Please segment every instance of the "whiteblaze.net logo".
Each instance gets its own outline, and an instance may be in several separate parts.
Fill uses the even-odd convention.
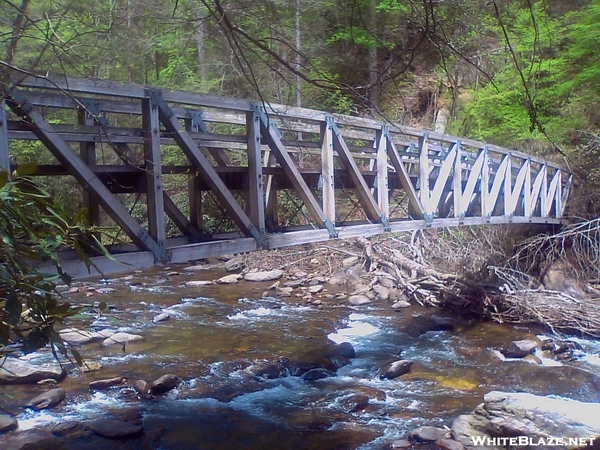
[[[529,446],[533,447],[538,446],[573,446],[580,447],[593,446],[596,437],[579,437],[575,438],[559,437],[534,437],[524,436],[502,437],[470,436],[472,443],[475,446]]]

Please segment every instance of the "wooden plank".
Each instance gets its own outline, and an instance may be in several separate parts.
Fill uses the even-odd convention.
[[[172,112],[170,108],[158,92],[154,92],[154,100],[158,105],[160,121],[165,127],[167,131],[173,133],[173,137],[190,161],[200,173],[204,180],[210,187],[213,194],[244,233],[251,236],[260,241],[261,239],[260,233],[229,191],[219,176],[201,152],[187,131],[183,129],[182,125]]]
[[[389,206],[389,194],[388,171],[388,155],[386,126],[384,124],[381,130],[377,132],[377,196],[377,203],[382,215],[382,222],[389,222],[390,209]]]
[[[149,233],[162,251],[162,257],[158,259],[163,261],[166,256],[166,237],[165,214],[163,199],[163,184],[161,168],[162,163],[161,158],[159,136],[159,130],[160,126],[158,105],[150,97],[142,99],[143,123],[142,127],[144,131],[144,151],[146,187],[148,221],[149,227]]]
[[[335,200],[334,163],[333,129],[328,120],[321,123],[321,165],[322,187],[322,193],[323,209],[326,220],[334,226],[336,222],[335,218],[336,216]]]
[[[260,116],[261,131],[263,138],[274,153],[277,160],[283,169],[286,175],[296,191],[304,203],[312,219],[316,222],[318,226],[327,228],[331,236],[335,235],[335,226],[327,220],[315,197],[302,177],[292,158],[275,132],[269,124],[267,117],[262,110]]]
[[[355,190],[360,203],[368,219],[375,222],[381,222],[385,220],[380,209],[377,204],[356,164],[354,159],[341,135],[334,121],[330,119],[329,122],[333,130],[333,137],[334,149],[336,149],[339,157],[346,168],[354,184]]]
[[[4,171],[7,172],[9,179],[11,174],[9,147],[8,131],[6,107],[5,103],[4,98],[0,98],[0,171]]]
[[[237,238],[239,239],[223,240],[213,242],[199,243],[170,247],[169,250],[171,254],[171,263],[177,263],[213,257],[254,251],[258,249],[257,242],[254,238]]]
[[[258,231],[260,236],[257,244],[259,248],[263,245],[265,237],[265,205],[263,187],[262,160],[261,149],[260,121],[254,110],[247,113],[247,122],[246,126],[247,134],[247,146],[249,190],[248,199],[249,215],[250,219]]]
[[[150,250],[157,259],[163,258],[163,252],[148,234],[129,214],[121,203],[116,199],[96,176],[81,160],[73,151],[53,130],[40,113],[21,96],[19,90],[13,88],[7,96],[7,105],[19,116],[30,123],[32,130],[40,140],[53,154],[61,163],[67,167],[80,184],[91,191],[104,209],[126,233],[138,247]]]

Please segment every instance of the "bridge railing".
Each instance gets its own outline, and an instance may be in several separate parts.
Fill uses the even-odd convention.
[[[368,119],[287,106],[88,79],[24,77],[4,89],[3,97],[8,113],[0,107],[0,166],[8,167],[9,141],[37,140],[50,150],[58,163],[40,166],[37,175],[73,175],[84,188],[84,199],[94,223],[101,221],[100,207],[127,233],[136,247],[150,251],[156,260],[175,260],[200,255],[274,247],[347,236],[430,227],[500,223],[561,223],[573,177],[557,164],[516,151],[471,140]],[[207,193],[213,197],[238,233],[226,234],[207,228]],[[145,194],[147,226],[134,219],[118,197],[124,193]],[[170,176],[190,179],[186,201],[175,201],[164,187]],[[296,210],[296,220],[284,217],[282,192],[286,194]],[[165,216],[176,226],[184,241],[168,240]],[[202,242],[203,250],[195,251],[190,247]]]

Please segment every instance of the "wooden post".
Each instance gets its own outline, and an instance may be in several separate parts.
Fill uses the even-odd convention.
[[[199,187],[199,179],[197,173],[194,172],[188,182],[189,209],[190,211],[190,224],[196,229],[201,236],[204,232],[203,208],[202,203],[202,193]]]
[[[91,225],[100,225],[100,210],[98,202],[90,194],[88,190],[83,187],[83,206],[88,209],[88,220]],[[93,116],[98,114],[99,112],[98,108],[94,108],[91,102],[86,102],[84,101],[78,109],[78,123],[81,125],[92,126],[98,123]],[[80,156],[83,162],[89,166],[97,164],[96,155],[96,146],[94,142],[80,142]]]
[[[454,217],[459,218],[463,216],[462,212],[463,208],[462,206],[464,202],[463,196],[462,185],[462,170],[461,145],[460,141],[457,141],[456,146],[456,152],[453,175],[453,201]]]
[[[430,223],[433,218],[433,211],[431,211],[430,202],[429,166],[428,147],[428,133],[424,133],[419,139],[419,183],[421,204],[423,205],[425,213],[425,220]]]
[[[166,245],[166,238],[165,213],[163,197],[163,184],[161,166],[160,141],[159,130],[160,126],[158,105],[153,98],[153,93],[149,91],[149,97],[142,99],[142,116],[144,135],[144,154],[146,169],[146,186],[149,233],[163,252],[163,261],[165,257]]]
[[[382,129],[377,131],[376,137],[377,147],[377,202],[382,215],[382,222],[389,223],[389,199],[388,166],[387,129],[386,125],[382,125]],[[389,230],[389,226],[385,228]]]
[[[246,130],[248,157],[249,196],[248,201],[250,219],[258,231],[260,236],[257,240],[257,244],[259,248],[264,244],[265,234],[265,205],[263,189],[262,168],[261,142],[260,127],[260,120],[255,111],[258,106],[254,105],[253,111],[246,113]]]
[[[480,196],[481,214],[483,219],[487,221],[489,219],[490,213],[488,208],[489,186],[489,161],[488,148],[486,145],[482,150],[483,159],[482,164],[481,172],[480,191]]]
[[[333,121],[333,117],[327,117],[325,122],[321,123],[320,131],[321,137],[321,152],[322,184],[323,210],[326,220],[335,228],[335,213],[336,215],[335,200],[334,167],[333,129],[330,122]]]

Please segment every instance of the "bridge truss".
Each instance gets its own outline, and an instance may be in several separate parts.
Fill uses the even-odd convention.
[[[305,109],[209,95],[88,79],[29,77],[16,80],[13,86],[4,88],[0,108],[0,169],[10,169],[10,147],[21,141],[40,141],[50,153],[51,164],[40,164],[34,176],[72,176],[82,187],[82,200],[88,208],[90,223],[106,225],[112,219],[128,237],[132,245],[115,245],[110,248],[126,266],[98,257],[96,262],[105,274],[147,266],[160,262],[181,262],[214,256],[342,238],[424,228],[513,223],[561,224],[573,176],[556,164],[516,151],[467,139],[365,119]],[[133,213],[132,198],[141,212]]]

